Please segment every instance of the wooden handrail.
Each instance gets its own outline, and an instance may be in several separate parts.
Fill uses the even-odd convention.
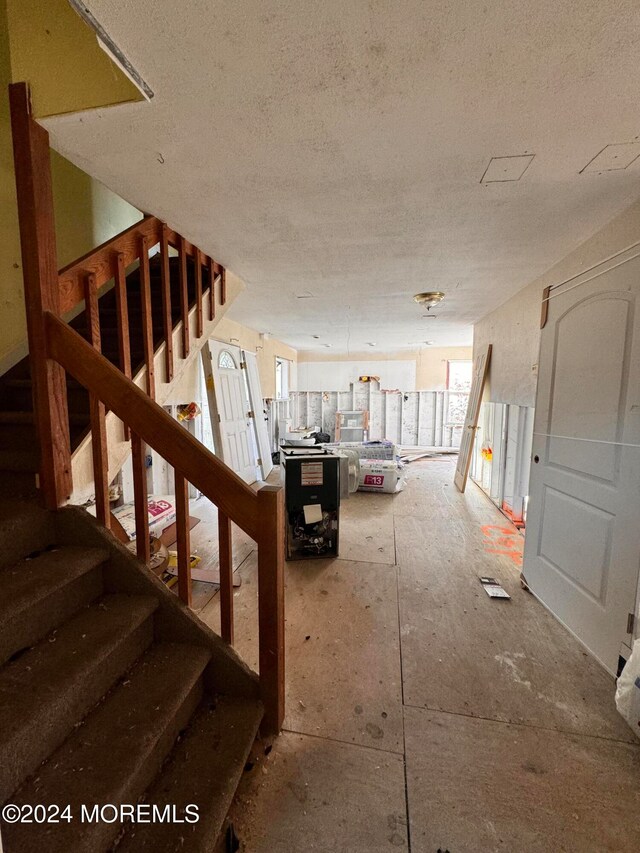
[[[127,378],[104,357],[96,352],[80,335],[54,314],[45,312],[45,321],[48,357],[54,360],[87,389],[94,394],[139,436],[220,508],[252,538],[258,540],[257,494],[236,474],[172,418],[164,409],[149,398],[140,388]]]
[[[239,525],[258,544],[259,642],[259,675],[265,714],[262,727],[265,735],[280,732],[284,716],[284,504],[281,487],[266,485],[255,492],[201,443],[185,430],[164,410],[54,313],[43,312],[47,357],[60,365],[130,427],[133,447],[136,524],[139,559],[147,562],[149,557],[148,518],[146,510],[146,483],[141,446],[143,440],[157,451],[176,470],[176,488],[180,595],[184,602],[190,603],[187,482],[193,483],[219,509],[220,569],[224,593],[221,597],[221,614],[224,638],[231,642],[233,634],[231,546],[230,519]]]
[[[84,299],[84,279],[87,273],[93,273],[98,290],[113,278],[113,253],[122,253],[125,268],[140,258],[140,241],[145,238],[150,248],[161,241],[163,225],[162,221],[153,216],[145,216],[140,222],[136,223],[90,252],[62,268],[58,273],[60,309],[61,314],[66,314]],[[177,231],[166,228],[166,243],[173,248],[180,249],[183,241],[186,256],[199,260],[200,252],[196,246],[183,238]],[[219,263],[211,259],[211,268],[215,275],[222,274],[224,269]],[[208,260],[203,259],[208,265]]]
[[[218,507],[220,556],[222,637],[233,643],[233,575],[231,522],[239,525],[258,545],[259,648],[260,690],[265,708],[262,730],[267,735],[281,730],[284,714],[284,505],[282,488],[265,485],[256,492],[154,401],[152,302],[149,250],[160,243],[163,328],[166,348],[165,373],[167,383],[173,376],[171,283],[168,246],[180,249],[180,309],[184,357],[189,349],[189,314],[187,257],[195,260],[195,287],[196,339],[204,334],[202,265],[209,274],[209,320],[215,317],[215,286],[220,280],[220,305],[226,304],[226,269],[155,217],[146,215],[141,221],[63,269],[57,272],[48,133],[32,118],[27,85],[22,83],[9,86],[31,368],[34,392],[34,410],[40,453],[40,485],[46,506],[54,509],[66,503],[72,487],[65,370],[89,392],[97,519],[109,527],[108,494],[109,476],[105,412],[108,408],[123,422],[125,439],[131,438],[137,549],[138,559],[147,564],[150,558],[149,521],[144,444],[151,446],[174,468],[176,490],[179,597],[189,606],[191,599],[188,511],[188,485],[189,481]],[[132,381],[126,267],[140,261],[140,304],[146,373],[146,393]],[[119,369],[102,355],[98,290],[110,280],[115,282]],[[61,318],[83,300],[88,321],[87,341]]]

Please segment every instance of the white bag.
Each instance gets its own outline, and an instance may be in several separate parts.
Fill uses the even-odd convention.
[[[635,641],[629,658],[617,681],[615,700],[617,709],[627,722],[636,735],[640,737],[640,639]]]
[[[404,487],[405,483],[401,470],[396,461],[372,459],[360,459],[360,469],[358,491],[393,493],[401,491]]]

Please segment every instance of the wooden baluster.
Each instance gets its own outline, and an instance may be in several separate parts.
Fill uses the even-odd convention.
[[[119,356],[120,369],[127,378],[131,379],[130,332],[129,325],[127,291],[124,257],[122,251],[114,254],[114,274],[117,320]],[[124,439],[129,440],[129,427],[123,423]]]
[[[189,509],[188,498],[188,481],[174,468],[175,480],[176,507],[177,558],[178,566],[178,593],[180,598],[187,606],[191,607],[192,601],[190,551]]]
[[[45,318],[46,311],[59,316],[60,304],[48,133],[32,117],[27,83],[14,83],[9,86],[10,107],[25,298],[25,302],[35,421],[40,452],[39,484],[46,507],[53,509],[63,505],[72,492],[70,440],[65,372],[61,366],[49,358]]]
[[[232,645],[234,641],[233,585],[232,545],[231,522],[227,515],[218,509],[219,570],[220,588],[221,635],[224,640]]]
[[[146,377],[146,387],[149,397],[155,399],[154,353],[153,338],[153,326],[148,249],[148,240],[145,236],[140,241],[140,277],[141,321],[143,325],[143,342],[145,362],[147,372]]]
[[[173,378],[173,330],[170,275],[168,234],[168,227],[163,223],[160,243],[161,257],[161,278],[164,334],[165,346],[165,366],[166,382],[170,383]]]
[[[203,307],[202,300],[203,296],[202,291],[202,260],[200,250],[196,248],[194,253],[195,261],[196,291],[196,337],[202,337],[203,331]]]
[[[209,282],[210,280],[209,293],[209,320],[213,320],[215,317],[215,277],[214,262],[212,258],[208,258]]]
[[[189,353],[190,344],[189,337],[189,315],[188,298],[187,275],[187,264],[186,243],[184,237],[180,237],[180,246],[179,250],[180,256],[180,296],[182,327],[182,350],[183,358],[186,358]]]
[[[281,730],[284,717],[284,557],[284,507],[283,492],[280,487],[266,485],[257,491],[258,503],[258,516],[261,520],[258,536],[259,645],[259,668],[261,697],[265,707],[265,714],[262,727],[264,735],[276,734]]]
[[[110,523],[108,468],[108,457],[105,412],[105,406],[93,392],[90,396],[90,418],[92,442],[92,453],[95,489],[96,517],[101,524],[109,529]],[[97,352],[101,352],[101,333],[96,282],[94,274],[87,274],[84,285],[85,293],[85,313],[87,321],[87,335],[88,341]]]
[[[148,496],[144,449],[142,439],[132,431],[131,436],[134,489],[136,544],[137,556],[143,563],[148,564],[150,560],[150,546],[148,512]]]
[[[225,306],[226,300],[226,269],[222,267],[221,272],[220,297],[220,304]]]

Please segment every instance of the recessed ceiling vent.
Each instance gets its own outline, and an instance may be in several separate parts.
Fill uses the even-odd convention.
[[[525,154],[523,155],[517,155],[497,157],[492,157],[481,178],[480,183],[508,182],[519,181],[525,173],[535,156],[534,154]]]
[[[610,144],[606,146],[588,162],[586,166],[581,170],[579,174],[586,172],[600,172],[607,171],[624,170],[640,157],[640,140],[628,143],[624,143]]]

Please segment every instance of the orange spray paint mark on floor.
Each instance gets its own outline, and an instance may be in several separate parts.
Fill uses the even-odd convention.
[[[499,554],[505,556],[512,561],[517,568],[521,568],[523,561],[523,540],[521,536],[511,528],[507,528],[499,525],[493,525],[489,524],[481,527],[484,538],[483,546],[487,553]]]

